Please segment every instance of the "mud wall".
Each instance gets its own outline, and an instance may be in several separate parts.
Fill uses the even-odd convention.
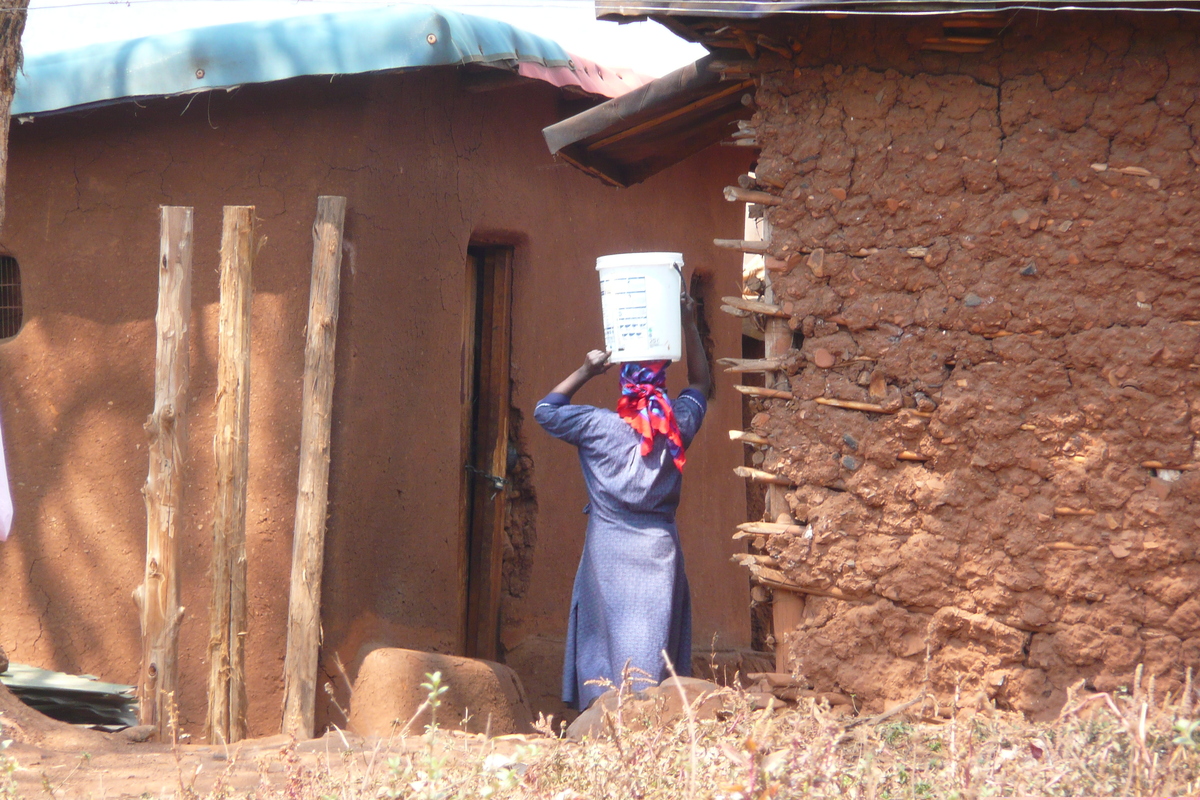
[[[1036,714],[1053,713],[1075,681],[1103,691],[1131,685],[1138,663],[1161,689],[1177,688],[1186,668],[1200,666],[1200,567],[1196,550],[1200,520],[1200,356],[1200,23],[1195,16],[1051,13],[1017,15],[996,42],[979,55],[918,52],[913,22],[814,19],[794,25],[795,63],[765,62],[756,116],[761,184],[787,201],[768,212],[779,292],[803,343],[787,368],[795,401],[756,403],[753,428],[775,440],[764,467],[795,480],[790,500],[803,533],[773,537],[767,545],[791,580],[827,596],[808,596],[803,626],[790,638],[802,673],[819,688],[845,691],[874,706],[910,698],[927,682],[947,701],[960,681],[964,702],[992,703]],[[893,413],[872,414],[817,405],[817,397],[879,404]],[[904,450],[926,461],[898,461]]]
[[[610,190],[547,155],[539,129],[561,117],[558,91],[541,83],[486,93],[464,92],[453,69],[398,75],[297,81],[41,119],[13,128],[5,247],[21,261],[25,294],[25,328],[0,347],[0,405],[17,515],[11,540],[0,546],[0,636],[13,660],[132,684],[139,660],[138,621],[130,594],[141,579],[144,557],[145,420],[152,403],[159,204],[194,205],[196,218],[191,416],[182,552],[181,714],[186,729],[198,734],[204,716],[218,285],[217,268],[221,204],[254,204],[266,240],[254,266],[248,539],[250,620],[246,639],[252,735],[273,734],[279,727],[312,224],[317,194],[344,194],[348,199],[334,403],[330,512],[324,581],[322,670],[343,708],[348,701],[339,661],[352,677],[365,652],[382,645],[458,653],[463,637],[465,587],[457,581],[466,543],[459,526],[461,388],[467,246],[474,241],[514,245],[512,403],[521,412],[519,496],[509,563],[503,642],[541,710],[554,711],[571,581],[583,541],[585,496],[574,452],[528,423],[535,402],[601,340],[594,258],[603,253],[678,246],[696,268],[737,273],[737,258],[712,249],[713,231],[739,225],[738,210],[720,199],[720,186],[749,165],[744,156],[715,149],[630,191]],[[738,453],[725,434],[741,417],[737,403],[717,401],[688,466],[706,491],[686,490],[680,519],[695,597],[698,644],[747,645],[746,576],[727,561],[734,547],[724,535],[744,511],[743,489],[728,468]],[[612,402],[616,378],[589,386],[580,401]],[[717,319],[714,334],[730,350],[739,339],[736,324]],[[344,721],[324,693],[318,699],[319,723]]]

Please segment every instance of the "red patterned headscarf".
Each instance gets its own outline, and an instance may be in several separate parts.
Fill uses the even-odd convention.
[[[665,373],[670,361],[630,362],[623,364],[620,375],[620,386],[622,395],[617,404],[617,414],[642,436],[640,453],[643,457],[652,452],[655,434],[666,436],[669,451],[677,468],[682,472],[686,461],[685,449],[672,405],[665,391],[666,378]]]

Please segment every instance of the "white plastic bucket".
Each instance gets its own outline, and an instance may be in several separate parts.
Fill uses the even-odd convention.
[[[679,361],[682,356],[682,330],[679,298],[681,293],[683,259],[681,253],[654,252],[607,255],[597,259],[606,347],[611,353],[610,360],[614,363],[659,360]]]

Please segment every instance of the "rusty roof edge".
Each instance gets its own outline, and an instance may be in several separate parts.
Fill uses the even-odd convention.
[[[663,105],[681,93],[721,83],[721,76],[707,67],[715,59],[711,53],[697,61],[609,101],[543,129],[543,135],[552,154],[556,154],[566,146],[609,129],[638,115]]]

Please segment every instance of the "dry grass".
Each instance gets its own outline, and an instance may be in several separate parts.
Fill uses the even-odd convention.
[[[235,797],[349,800],[363,798],[542,798],[552,800],[607,798],[704,798],[714,800],[765,800],[769,798],[966,798],[996,796],[1195,796],[1200,794],[1200,724],[1194,721],[1190,687],[1186,699],[1154,696],[1152,680],[1147,690],[1121,695],[1073,693],[1057,721],[1031,724],[1018,715],[996,712],[952,715],[944,721],[916,721],[897,713],[884,719],[843,717],[813,702],[773,712],[755,708],[751,696],[728,690],[726,710],[713,720],[689,715],[667,722],[618,714],[611,720],[606,738],[580,743],[554,738],[545,724],[542,737],[485,739],[433,728],[422,736],[385,742],[366,749],[350,747],[318,768],[305,767],[290,747],[277,755],[273,771],[283,768],[282,782],[264,780],[270,765],[260,765],[264,779],[258,789],[248,794],[217,786],[203,798]],[[933,711],[919,701],[905,711],[910,714]],[[5,771],[0,768],[0,797],[5,796]],[[194,796],[181,779],[179,797]]]

